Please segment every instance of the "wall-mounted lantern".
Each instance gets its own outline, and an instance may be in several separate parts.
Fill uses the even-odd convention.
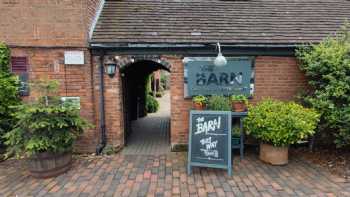
[[[115,76],[117,68],[117,63],[115,61],[108,59],[105,63],[105,70],[108,76],[112,78]]]
[[[214,65],[218,67],[221,67],[226,65],[227,64],[227,60],[226,59],[222,54],[221,52],[221,48],[220,43],[217,43],[217,47],[219,52],[218,51],[218,55],[214,61]]]

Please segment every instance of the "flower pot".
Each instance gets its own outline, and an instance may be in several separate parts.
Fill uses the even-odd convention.
[[[242,112],[246,111],[246,106],[244,102],[242,101],[233,101],[232,104],[232,110],[236,112]]]
[[[238,145],[240,144],[240,137],[232,137],[231,140],[231,146]]]
[[[260,146],[260,160],[261,160],[272,165],[284,165],[288,164],[288,147],[277,147],[267,144],[261,143]]]
[[[57,176],[66,172],[71,168],[72,159],[72,155],[71,152],[63,153],[51,153],[45,152],[43,153],[39,153],[32,156],[27,160],[27,167],[29,171],[30,175],[36,178],[49,178]]]
[[[196,110],[204,110],[205,108],[205,104],[199,103],[197,103],[193,102],[193,108]]]

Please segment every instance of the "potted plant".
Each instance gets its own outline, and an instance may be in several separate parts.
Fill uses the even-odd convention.
[[[318,124],[320,115],[315,110],[306,108],[293,102],[288,102],[276,101],[268,99],[261,102],[254,106],[250,106],[248,115],[245,121],[246,132],[260,141],[260,159],[265,162],[275,165],[284,165],[288,163],[288,149],[289,145],[294,144],[313,135]]]
[[[193,104],[193,108],[196,110],[204,110],[206,106],[207,97],[206,99],[206,97],[202,95],[198,95],[198,96],[193,97],[192,102]]]
[[[243,95],[231,95],[230,100],[231,100],[232,110],[233,111],[238,112],[242,112],[246,111],[247,107],[248,101],[247,97]]]
[[[232,134],[231,145],[233,146],[238,145],[240,144],[240,140],[241,136],[240,129],[238,126],[234,126],[232,129]]]
[[[38,99],[31,103],[26,103],[16,107],[15,117],[19,120],[14,127],[14,129],[5,134],[4,139],[7,146],[7,157],[14,154],[18,157],[24,157],[26,160],[27,167],[31,175],[38,178],[46,178],[56,176],[67,171],[71,167],[72,155],[72,151],[74,143],[83,130],[91,126],[87,121],[80,117],[80,112],[76,106],[69,104],[61,103],[59,97],[52,95],[56,93],[59,85],[57,81],[39,81],[33,86],[40,90]]]
[[[220,111],[231,111],[230,102],[229,104],[229,99],[227,97],[214,95],[214,96],[209,97],[207,107],[209,110]]]

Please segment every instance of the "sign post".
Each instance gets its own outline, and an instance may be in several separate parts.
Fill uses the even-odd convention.
[[[229,176],[233,175],[232,174],[232,163],[231,159],[232,155],[231,146],[231,112],[227,111],[196,111],[192,110],[190,113],[190,130],[189,141],[188,164],[188,174],[191,174],[193,166],[204,167],[227,169]]]

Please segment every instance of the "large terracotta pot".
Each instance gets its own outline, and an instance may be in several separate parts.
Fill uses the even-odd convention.
[[[33,177],[38,178],[48,178],[57,176],[66,172],[71,168],[72,158],[72,153],[70,152],[58,154],[59,153],[51,153],[46,152],[42,153],[36,154],[27,159],[27,165],[29,172]]]
[[[199,103],[197,103],[193,102],[193,108],[196,110],[205,110],[205,104]]]
[[[242,112],[246,111],[246,106],[244,102],[242,101],[234,101],[231,103],[232,109],[233,111],[238,112]]]
[[[261,143],[260,146],[260,159],[265,162],[274,165],[284,165],[288,164],[288,147],[277,147],[267,144]]]

